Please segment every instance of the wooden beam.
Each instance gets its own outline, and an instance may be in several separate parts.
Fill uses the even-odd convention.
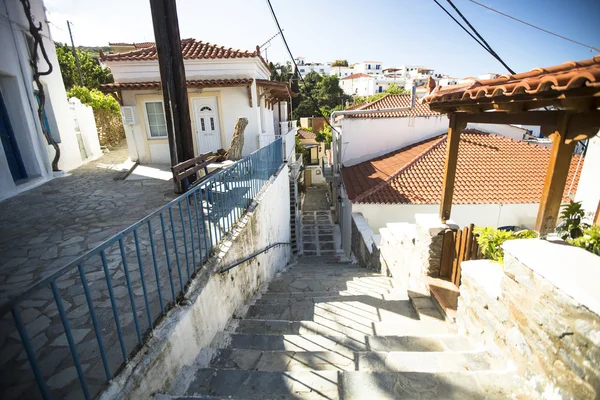
[[[539,233],[541,238],[544,238],[555,229],[557,219],[562,201],[563,195],[572,157],[576,142],[574,141],[568,143],[564,140],[568,135],[568,127],[571,114],[565,111],[560,111],[559,119],[554,134],[550,135],[552,139],[552,148],[541,199],[537,217],[535,230]]]
[[[596,212],[594,218],[593,225],[600,226],[600,199],[599,201]]]
[[[541,125],[551,126],[555,125],[560,111],[530,111],[511,113],[499,111],[489,111],[491,112],[471,113],[456,113],[459,123],[476,123],[499,124],[511,124],[534,125],[542,126]]]
[[[249,104],[250,108],[253,108],[252,88],[252,87],[250,84],[247,88],[248,92]]]
[[[440,209],[440,217],[443,223],[450,219],[457,163],[460,136],[460,132],[466,127],[466,123],[459,122],[455,113],[449,115],[450,120],[446,148],[446,156],[443,181],[441,202]]]

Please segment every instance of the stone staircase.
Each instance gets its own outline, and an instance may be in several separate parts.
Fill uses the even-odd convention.
[[[290,180],[289,188],[290,192],[290,212],[291,246],[292,254],[297,256],[299,247],[298,244],[298,236],[297,238],[298,230],[296,218],[297,197],[296,192],[295,183],[291,178]]]
[[[523,382],[505,362],[494,358],[483,349],[475,347],[440,316],[433,305],[422,299],[410,299],[405,288],[397,281],[354,265],[337,263],[333,258],[305,257],[270,283],[266,291],[259,294],[233,318],[227,328],[215,337],[210,348],[203,349],[192,366],[186,367],[172,385],[170,393],[157,395],[156,399],[392,399],[404,398],[451,399],[504,399],[524,395]]]

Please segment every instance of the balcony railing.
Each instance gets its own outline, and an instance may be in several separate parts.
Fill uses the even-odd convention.
[[[35,378],[43,399],[61,398],[68,394],[74,398],[94,398],[107,381],[112,380],[125,363],[139,350],[159,319],[182,298],[191,280],[223,239],[233,228],[261,189],[283,164],[282,141],[280,138],[223,170],[80,257],[36,283],[8,302],[0,305],[0,337],[12,339],[11,346],[21,346],[13,357],[0,366],[0,398],[7,398],[11,389]],[[57,337],[67,345],[71,358],[65,358],[59,366],[63,370],[69,368],[76,372],[78,380],[58,389],[47,384],[57,366],[50,366],[55,360],[47,358],[57,357],[48,346],[40,346],[37,338],[42,334],[50,340]],[[44,312],[52,317],[46,326],[32,326],[29,321],[35,305],[41,298],[50,304]],[[26,398],[37,397],[29,384]],[[30,363],[31,373],[24,364]]]

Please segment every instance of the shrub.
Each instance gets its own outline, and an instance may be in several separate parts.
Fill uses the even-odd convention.
[[[567,239],[567,242],[571,244],[584,249],[591,252],[596,255],[600,256],[600,226],[592,226],[585,229],[582,236],[578,237],[574,239]]]
[[[577,202],[571,201],[570,203],[564,206],[560,216],[562,222],[557,226],[556,231],[559,234],[563,240],[576,239],[584,235],[584,230],[590,226],[583,221],[585,213],[581,202]]]
[[[504,254],[503,250],[501,246],[506,240],[521,239],[536,238],[538,237],[537,233],[531,230],[527,230],[516,232],[500,230],[492,227],[476,227],[473,232],[478,235],[477,240],[480,250],[484,257],[484,258],[494,260],[502,263]]]
[[[84,104],[91,106],[93,110],[99,138],[100,145],[105,146],[114,146],[120,143],[125,136],[120,114],[120,107],[118,102],[112,96],[104,94],[96,89],[90,89],[86,87],[74,86],[67,93],[68,97],[76,97]]]

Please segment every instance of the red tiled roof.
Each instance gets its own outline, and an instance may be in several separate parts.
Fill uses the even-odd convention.
[[[316,138],[316,134],[314,132],[299,128],[297,132],[297,135],[301,138],[299,139],[312,140],[310,139],[314,140]]]
[[[355,73],[350,75],[349,75],[340,79],[341,80],[355,79],[363,77],[372,78],[374,78],[373,77],[367,74],[361,73]]]
[[[439,114],[441,113],[431,110],[428,104],[421,104],[417,102],[411,110],[399,111],[394,111],[362,115],[348,115],[345,117],[354,118],[387,118],[410,117],[424,117],[441,115]],[[409,107],[411,102],[411,95],[407,94],[402,94],[398,95],[394,94],[387,94],[374,102],[363,104],[353,109],[358,110],[371,110],[404,107]]]
[[[548,148],[510,139],[505,137],[473,130],[466,130],[461,133],[453,202],[454,204],[539,203],[551,150]],[[406,204],[440,204],[441,197],[447,135],[445,134],[415,144],[359,164],[342,168],[342,178],[350,200],[354,203]],[[580,156],[574,154],[563,199],[567,202],[570,183],[576,175],[571,191],[576,192],[581,167],[575,176]]]
[[[248,86],[252,84],[253,80],[252,78],[243,78],[241,79],[217,79],[195,80],[187,80],[187,87],[195,88],[210,87]],[[100,86],[100,90],[104,92],[113,92],[119,90],[138,90],[161,89],[161,81],[148,81],[146,82],[128,82],[104,84]]]
[[[119,42],[117,43],[110,43],[109,41],[109,47],[133,47],[137,49],[141,48],[152,47],[150,46],[155,46],[155,42],[150,42],[130,43]]]
[[[181,39],[182,54],[184,59],[220,59],[247,58],[258,57],[262,58],[258,49],[252,52],[229,48],[192,39]],[[150,47],[146,47],[128,52],[113,54],[105,54],[101,56],[101,61],[134,61],[157,60],[157,52],[156,45],[152,44]]]
[[[480,103],[484,100],[492,100],[496,102],[523,101],[551,96],[555,96],[574,89],[588,88],[593,89],[597,92],[600,87],[600,54],[591,59],[577,62],[569,62],[556,66],[545,68],[537,68],[528,72],[511,75],[503,75],[494,79],[482,80],[472,79],[465,83],[455,85],[441,86],[436,87],[431,94],[424,97],[421,101],[430,104],[433,109],[448,107],[453,103],[457,105],[463,104]],[[539,102],[531,106],[540,107]],[[452,111],[452,108],[445,111]]]

